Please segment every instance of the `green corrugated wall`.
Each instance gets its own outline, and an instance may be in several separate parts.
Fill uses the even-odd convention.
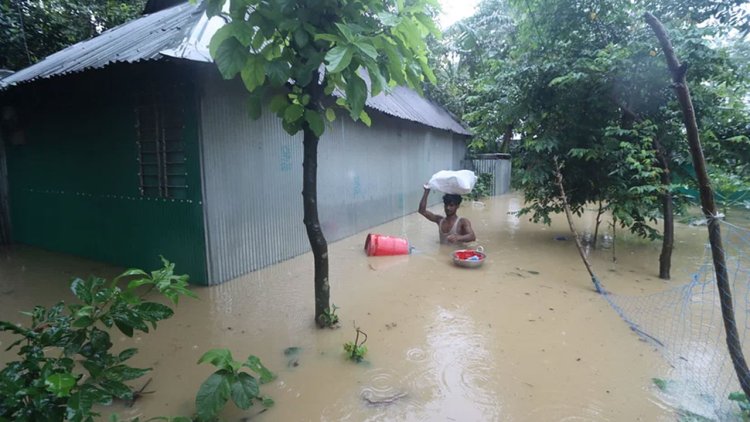
[[[189,274],[193,283],[205,284],[207,278],[204,227],[201,193],[198,112],[195,92],[188,78],[181,77],[179,66],[152,63],[139,65],[120,65],[104,70],[39,82],[27,88],[19,87],[13,94],[22,116],[26,137],[25,144],[7,146],[12,235],[15,242],[78,255],[127,267],[135,267],[151,270],[160,267],[159,254],[176,264],[176,272]],[[148,85],[157,86],[163,83],[170,89],[182,89],[186,122],[184,133],[187,162],[188,186],[186,199],[158,199],[140,197],[139,190],[136,132],[135,95]]]

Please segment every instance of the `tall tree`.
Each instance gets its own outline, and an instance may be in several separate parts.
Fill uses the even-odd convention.
[[[459,116],[469,123],[477,138],[491,142],[511,125],[523,140],[513,146],[515,185],[523,190],[527,204],[522,212],[530,214],[533,220],[549,222],[549,214],[562,212],[554,184],[555,167],[549,157],[559,155],[571,210],[577,214],[590,202],[604,205],[620,225],[643,237],[663,238],[659,276],[669,278],[672,243],[672,210],[684,203],[684,197],[675,194],[676,183],[695,185],[685,144],[679,141],[683,133],[678,107],[672,96],[669,82],[662,77],[666,69],[648,28],[639,18],[647,8],[657,8],[666,14],[665,21],[680,31],[673,42],[692,69],[689,76],[701,122],[700,130],[716,141],[706,145],[718,151],[750,151],[746,142],[748,120],[743,101],[747,92],[746,78],[732,60],[731,49],[711,41],[732,33],[731,28],[747,28],[747,17],[737,1],[667,0],[632,2],[624,0],[578,1],[556,0],[482,0],[476,15],[463,22],[470,30],[465,33],[482,39],[476,43],[468,36],[445,37],[453,46],[445,51],[466,58],[461,61],[442,59],[448,63],[467,63],[460,74],[467,82],[460,90],[459,104],[466,110]],[[744,167],[723,164],[733,162],[731,154],[723,153],[712,159],[710,168],[734,181],[746,179],[734,177]],[[652,227],[658,217],[665,218],[662,233]],[[477,46],[474,56],[471,49],[463,48],[467,39]],[[486,54],[487,45],[496,55]],[[475,100],[476,107],[467,106]]]
[[[51,54],[71,45],[95,36],[110,28],[121,24],[137,16],[142,12],[146,0],[0,0],[0,40],[0,68],[16,70],[29,66]]]
[[[231,79],[239,75],[251,95],[249,103],[250,114],[255,118],[259,117],[264,99],[270,97],[270,109],[281,118],[284,129],[291,135],[303,131],[303,189],[304,221],[314,258],[315,272],[315,320],[321,325],[325,325],[325,315],[330,309],[327,243],[320,226],[317,208],[317,145],[326,127],[325,120],[332,121],[336,118],[333,94],[337,93],[336,105],[346,111],[352,119],[370,125],[371,121],[364,108],[368,95],[374,96],[397,84],[411,87],[422,93],[423,78],[435,79],[427,61],[427,51],[424,39],[429,34],[440,35],[433,21],[438,5],[433,0],[231,0],[207,0],[208,16],[222,16],[228,22],[218,30],[211,40],[210,50],[224,78]]]

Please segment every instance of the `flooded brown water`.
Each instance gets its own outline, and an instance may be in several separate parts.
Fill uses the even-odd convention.
[[[579,257],[563,217],[558,215],[549,227],[507,214],[523,206],[520,196],[506,195],[475,205],[465,202],[458,214],[469,218],[488,257],[482,268],[466,269],[452,265],[449,247],[438,244],[437,226],[415,213],[367,231],[406,237],[416,249],[410,256],[368,257],[362,252],[366,231],[330,245],[331,296],[342,322],[338,330],[320,330],[314,327],[312,256],[306,254],[215,287],[195,289],[201,300],[182,300],[173,318],[160,324],[155,332],[130,339],[118,334],[114,338],[122,348],[135,344],[141,350],[132,363],[153,368],[147,394],[131,408],[117,405],[109,409],[125,417],[192,415],[194,398],[201,382],[213,371],[208,365],[195,365],[199,357],[211,348],[229,348],[239,361],[254,353],[279,377],[261,388],[277,405],[263,413],[259,405],[244,413],[228,405],[224,420],[301,421],[675,421],[675,412],[660,398],[650,378],[663,376],[669,369],[659,352],[632,332],[628,326],[596,292]],[[17,311],[70,298],[66,283],[72,275],[115,275],[119,269],[77,258],[19,246],[0,262],[0,319],[26,322]],[[703,253],[705,227],[677,226],[672,283],[657,279],[659,245],[618,234],[615,264],[611,249],[591,251],[590,257],[596,273],[609,288],[619,293],[636,295],[663,290],[685,281]],[[345,359],[342,344],[354,340],[356,326],[368,334],[366,362],[356,364]],[[591,217],[577,221],[579,231],[594,231]],[[301,348],[296,358],[283,355],[288,347]],[[4,349],[9,337],[0,337]]]

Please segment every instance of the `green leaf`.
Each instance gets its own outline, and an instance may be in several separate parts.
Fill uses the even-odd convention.
[[[206,5],[206,14],[210,17],[216,16],[221,13],[225,0],[207,0]]]
[[[241,77],[246,89],[250,92],[252,92],[263,84],[265,80],[265,60],[257,56],[250,56],[241,71]]]
[[[368,114],[367,114],[365,110],[362,110],[359,117],[362,122],[367,126],[370,127],[371,125],[371,120]]]
[[[385,43],[383,49],[387,57],[387,66],[390,73],[390,79],[394,80],[400,85],[405,85],[406,81],[402,62],[402,58],[394,46],[388,43]]]
[[[148,284],[153,284],[153,280],[149,278],[144,278],[142,279],[132,280],[132,281],[128,283],[127,290],[133,290],[141,286]]]
[[[91,290],[91,284],[79,278],[75,278],[71,284],[71,290],[77,298],[81,300],[84,303],[90,305],[93,300],[93,294]]]
[[[327,71],[331,73],[337,73],[349,66],[352,58],[353,51],[350,46],[337,46],[330,50],[329,50],[325,57],[325,61],[329,63],[326,66]]]
[[[281,60],[273,60],[275,61],[265,63],[265,71],[272,85],[279,87],[285,85],[291,77],[289,64],[285,61]]]
[[[115,397],[120,399],[127,400],[132,399],[133,393],[129,387],[121,382],[112,380],[106,380],[99,383],[100,387],[109,394]]]
[[[229,399],[231,390],[229,379],[231,374],[224,371],[217,371],[211,375],[202,383],[196,396],[195,404],[199,420],[204,421],[212,420],[224,407]]]
[[[373,45],[364,41],[356,41],[353,43],[358,49],[358,50],[374,60],[377,60],[378,56],[378,53]]]
[[[353,72],[348,80],[348,83],[345,90],[347,102],[350,108],[350,116],[356,121],[364,108],[365,103],[367,96],[367,87],[363,79]]]
[[[270,102],[270,107],[271,111],[278,114],[283,111],[288,107],[289,103],[288,98],[286,94],[280,94],[273,96]]]
[[[251,355],[243,365],[244,366],[249,368],[259,375],[261,384],[264,384],[269,382],[276,378],[276,375],[270,371],[263,365],[258,357]]]
[[[76,383],[76,379],[71,373],[55,373],[45,379],[45,386],[48,391],[54,394],[58,397],[68,397],[72,388]]]
[[[136,348],[128,348],[119,353],[118,358],[118,362],[123,362],[129,359],[135,355],[136,353],[137,355],[138,349]]]
[[[274,406],[275,403],[273,399],[269,397],[264,397],[263,396],[262,401],[263,406],[267,407],[271,407]]]
[[[295,42],[299,48],[303,48],[304,47],[309,43],[310,39],[308,32],[306,31],[302,28],[299,28],[294,31],[294,38]]]
[[[324,131],[324,123],[323,119],[319,113],[313,110],[309,109],[305,109],[305,118],[310,128],[318,139],[322,135]]]
[[[260,395],[259,387],[256,379],[247,373],[240,372],[231,387],[231,393],[232,399],[237,406],[242,409],[248,409],[252,404],[252,400]]]
[[[94,324],[96,322],[90,317],[88,316],[84,316],[79,318],[74,321],[73,326],[75,328],[82,328],[90,326]]]
[[[148,276],[148,274],[144,271],[137,268],[128,268],[126,271],[116,277],[119,278],[128,277],[133,275]]]
[[[122,320],[114,319],[114,323],[117,328],[125,335],[128,337],[132,337],[133,335],[133,327]]]
[[[337,35],[333,34],[324,33],[314,34],[314,40],[323,40],[338,44],[343,43],[345,40]]]
[[[145,302],[138,305],[134,308],[134,311],[141,314],[143,319],[152,322],[163,320],[171,317],[175,312],[169,307],[165,305],[153,302]]]
[[[216,53],[213,57],[224,79],[231,79],[244,70],[248,59],[248,53],[245,47],[235,38],[228,38],[217,48]]]
[[[215,57],[221,44],[225,42],[228,39],[232,37],[232,29],[228,23],[219,28],[214,34],[211,39],[209,43],[209,52],[212,57]]]
[[[302,129],[301,125],[300,120],[298,120],[291,122],[286,122],[288,121],[282,119],[282,127],[289,135],[293,136],[297,134]]]
[[[0,331],[10,331],[19,335],[26,337],[34,333],[30,330],[24,329],[24,328],[8,322],[6,321],[0,321]]]
[[[336,22],[335,25],[339,30],[346,40],[351,42],[353,40],[354,36],[352,30],[348,25]]]
[[[208,362],[218,368],[233,372],[236,366],[234,363],[235,362],[230,351],[227,349],[212,349],[204,353],[200,358],[197,363],[200,364],[206,362]]]
[[[335,112],[332,108],[328,108],[325,110],[325,114],[326,118],[329,122],[333,122],[335,120],[336,116]]]
[[[397,25],[401,22],[401,18],[399,16],[386,12],[378,13],[377,17],[381,22],[384,26],[392,27]]]
[[[299,120],[304,114],[304,107],[298,104],[292,104],[285,109],[284,113],[283,120],[287,122],[293,122]]]
[[[366,63],[366,68],[371,81],[371,94],[373,97],[377,95],[384,90],[387,86],[387,82],[378,67],[375,63]]]
[[[735,392],[731,392],[728,397],[729,400],[736,401],[743,401],[747,402],[749,400],[748,399],[744,392],[736,391]]]
[[[118,381],[128,381],[140,378],[151,370],[148,368],[136,368],[130,367],[126,365],[116,365],[107,369],[104,373],[104,377],[109,380]]]

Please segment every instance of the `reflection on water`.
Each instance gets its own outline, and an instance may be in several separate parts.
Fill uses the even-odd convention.
[[[141,349],[132,364],[152,367],[150,390],[156,391],[138,400],[133,408],[113,407],[122,417],[190,415],[193,411],[194,394],[213,368],[195,363],[209,348],[229,348],[238,361],[257,354],[279,377],[261,390],[275,400],[276,406],[267,412],[227,409],[225,420],[290,421],[420,421],[673,420],[673,413],[656,394],[650,379],[663,373],[665,363],[656,351],[638,338],[594,290],[562,218],[554,218],[552,227],[533,224],[512,214],[523,202],[515,195],[484,200],[484,206],[462,206],[458,214],[469,218],[488,257],[482,267],[470,270],[452,265],[449,248],[438,243],[436,226],[415,213],[330,245],[331,300],[340,307],[341,329],[320,331],[313,324],[313,262],[309,253],[212,288],[195,288],[200,300],[182,300],[173,319],[161,323],[155,332],[130,339],[118,334],[112,337],[121,349],[135,344]],[[70,298],[65,281],[71,276],[96,273],[111,277],[118,269],[80,259],[21,247],[0,261],[0,318],[21,321],[17,311]],[[611,261],[611,251],[592,249],[590,258],[604,283],[618,291],[637,295],[661,290],[669,284],[657,279],[659,245],[619,236],[617,263]],[[361,248],[368,232],[407,237],[416,250],[409,256],[367,257]],[[690,270],[702,251],[703,228],[678,227],[674,267]],[[357,365],[345,359],[342,344],[354,340],[356,326],[368,334],[366,362]],[[283,350],[298,347],[300,352],[291,358]]]

